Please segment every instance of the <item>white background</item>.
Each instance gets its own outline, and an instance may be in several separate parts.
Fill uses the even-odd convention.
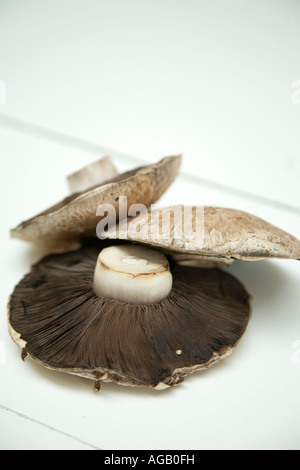
[[[64,197],[67,191],[65,176],[104,154],[110,154],[120,171],[173,154],[183,153],[182,171],[176,182],[162,198],[161,204],[210,204],[247,210],[300,237],[300,210],[299,193],[300,171],[300,89],[296,82],[300,80],[299,48],[300,44],[300,3],[296,0],[139,0],[62,0],[2,0],[0,4],[0,79],[6,87],[6,104],[0,104],[1,271],[0,362],[0,449],[229,449],[300,448],[300,365],[295,359],[294,342],[300,340],[300,312],[299,267],[297,261],[266,261],[255,263],[236,263],[228,270],[243,281],[253,298],[253,316],[246,334],[233,356],[205,373],[195,374],[178,388],[163,393],[104,385],[101,394],[95,395],[89,381],[44,370],[30,361],[22,363],[19,350],[8,337],[6,322],[6,303],[15,285],[43,253],[40,249],[9,239],[9,229]]]

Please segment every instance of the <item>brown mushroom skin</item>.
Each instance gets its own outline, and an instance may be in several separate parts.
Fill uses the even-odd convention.
[[[160,249],[166,252],[184,255],[184,254],[200,256],[209,261],[215,260],[234,259],[249,261],[255,261],[267,258],[288,259],[300,259],[300,240],[281,229],[258,217],[249,213],[235,209],[212,207],[203,207],[201,213],[203,224],[203,237],[198,238],[198,231],[184,230],[182,215],[184,210],[189,209],[192,214],[192,227],[196,226],[197,213],[199,206],[174,206],[154,210],[139,218],[140,231],[132,230],[132,226],[135,227],[135,218],[131,219],[127,225],[126,239],[136,243],[140,243]],[[173,215],[173,221],[171,225],[170,236],[162,236],[161,230],[163,218],[169,214]],[[114,230],[107,231],[107,237],[113,239],[119,236],[118,231]],[[180,228],[181,236],[177,237],[172,235]]]
[[[128,206],[138,203],[149,207],[160,198],[176,178],[181,164],[181,155],[172,157],[167,157],[154,164],[138,168],[116,176],[111,180],[99,185],[92,187],[85,191],[72,194],[62,201],[32,218],[23,222],[10,232],[11,237],[51,248],[53,252],[61,252],[80,247],[81,241],[89,237],[96,237],[96,228],[101,218],[97,214],[97,208],[103,204],[110,204],[116,211],[117,219],[119,215],[119,196],[127,197]]]
[[[96,381],[113,382],[124,385],[149,387],[161,389],[181,383],[186,376],[197,370],[205,369],[230,354],[246,330],[251,314],[251,298],[237,279],[219,269],[203,269],[172,266],[174,284],[170,295],[160,302],[150,305],[128,304],[98,297],[93,291],[93,274],[99,251],[99,243],[94,243],[75,252],[49,256],[34,266],[16,288],[11,297],[9,308],[9,325],[12,338],[30,357],[48,368],[89,378]]]

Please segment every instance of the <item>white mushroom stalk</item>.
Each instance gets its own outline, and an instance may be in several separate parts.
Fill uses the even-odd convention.
[[[103,297],[117,300],[128,303],[145,304],[152,304],[160,301],[167,297],[172,290],[173,280],[168,261],[166,257],[158,251],[140,246],[132,245],[122,245],[109,247],[102,250],[98,258],[95,270],[94,279],[94,289],[97,295]]]
[[[97,161],[90,164],[75,173],[68,176],[67,177],[68,184],[70,193],[73,194],[78,192],[82,192],[86,191],[93,186],[97,185],[101,185],[107,181],[112,179],[118,175],[118,172],[111,160],[109,156],[106,156]]]

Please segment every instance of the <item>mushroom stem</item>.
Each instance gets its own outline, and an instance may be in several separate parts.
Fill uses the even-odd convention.
[[[109,247],[102,250],[98,258],[95,270],[94,279],[94,288],[97,295],[103,297],[117,300],[128,303],[143,304],[150,304],[161,301],[169,295],[172,289],[173,280],[168,261],[166,257],[158,251],[140,246],[132,245],[122,245]]]
[[[94,390],[97,394],[101,389],[101,382],[102,381],[99,380],[95,381],[94,386]]]
[[[118,175],[118,172],[112,162],[109,156],[106,156],[99,160],[90,164],[79,171],[75,173],[68,176],[67,179],[70,192],[72,194],[85,191],[94,186],[102,184],[112,179]]]

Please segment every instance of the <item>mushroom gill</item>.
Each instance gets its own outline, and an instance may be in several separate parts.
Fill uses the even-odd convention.
[[[48,256],[33,267],[16,288],[11,297],[9,308],[9,321],[11,337],[23,349],[22,357],[28,356],[48,368],[89,378],[95,381],[114,382],[124,385],[150,387],[160,390],[181,383],[186,376],[197,370],[204,369],[229,355],[239,342],[247,327],[251,315],[250,297],[241,283],[232,276],[219,269],[205,269],[184,267],[171,264],[170,268],[173,278],[173,286],[169,295],[162,300],[152,303],[127,303],[97,295],[94,289],[94,272],[100,250],[115,243],[94,241],[88,243],[76,252]]]

